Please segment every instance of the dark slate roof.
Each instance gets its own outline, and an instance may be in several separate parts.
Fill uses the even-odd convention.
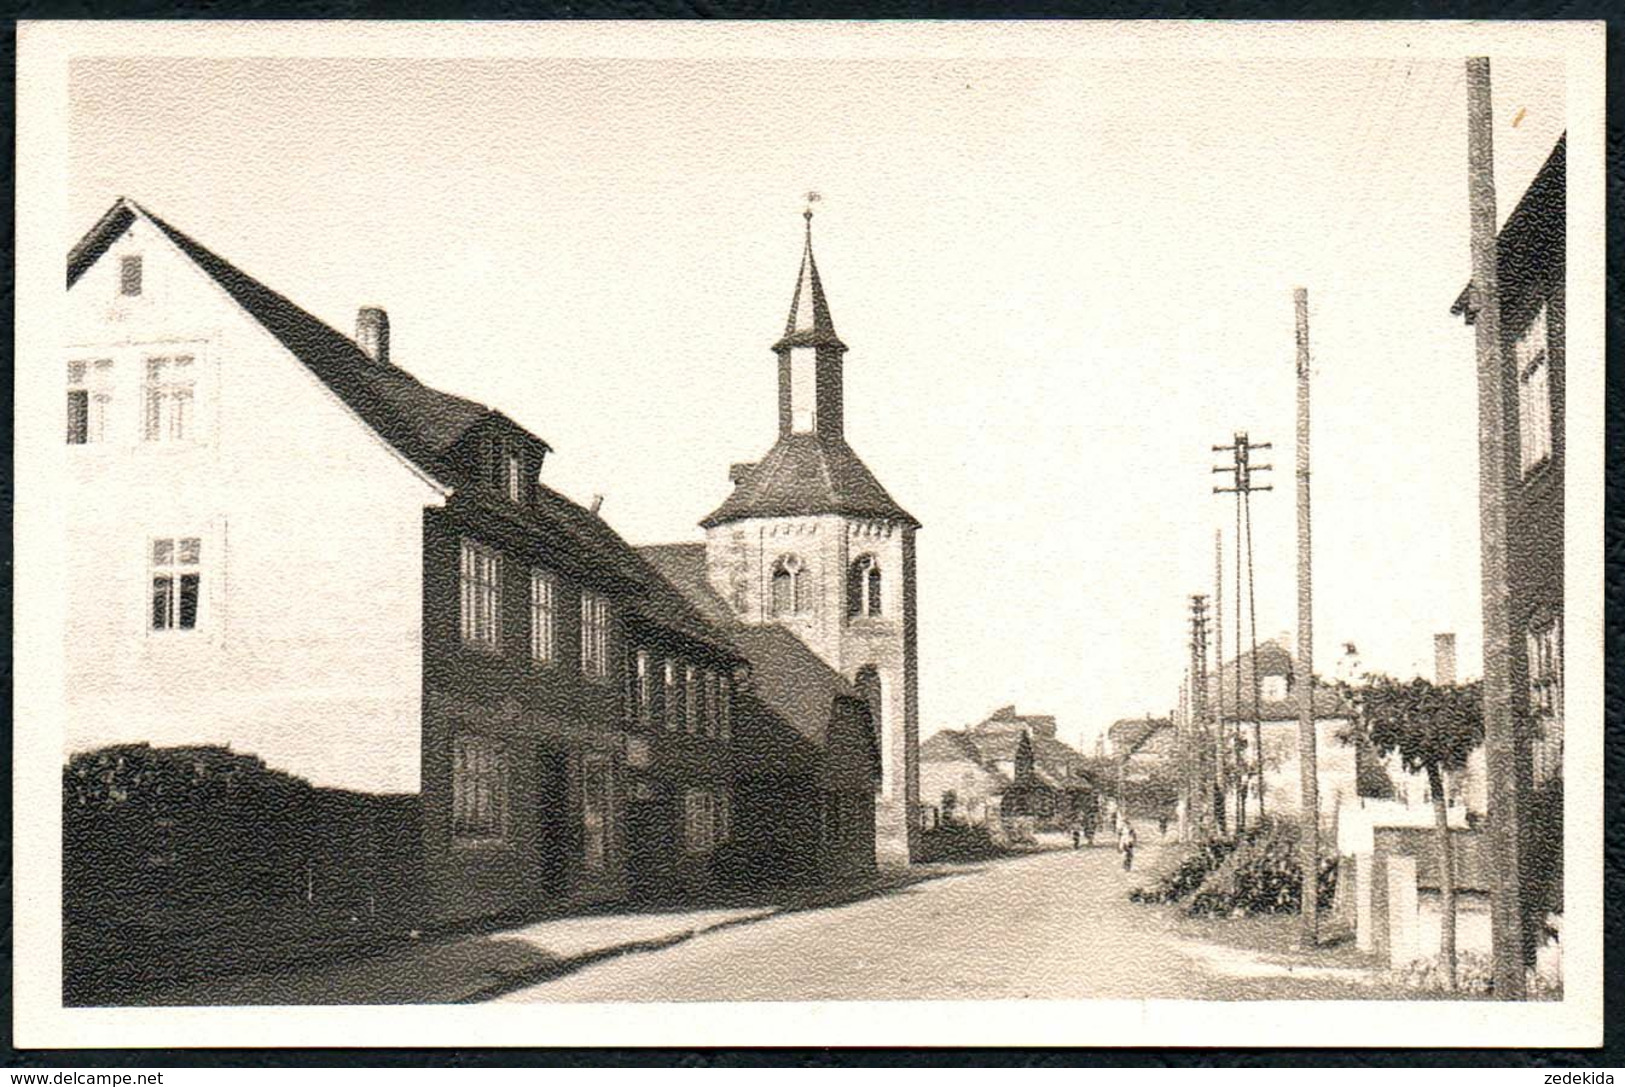
[[[1250,721],[1254,719],[1253,684],[1255,661],[1259,678],[1270,676],[1284,676],[1295,683],[1295,667],[1290,651],[1276,642],[1270,641],[1259,645],[1256,654],[1250,652],[1225,664],[1223,671],[1224,719]],[[1317,685],[1314,695],[1314,714],[1317,719],[1347,718],[1353,711],[1335,690]],[[1290,692],[1286,699],[1277,701],[1261,700],[1257,718],[1262,721],[1296,720],[1298,714],[1296,694]],[[1209,676],[1208,700],[1210,707],[1219,694],[1217,677]],[[1238,714],[1236,703],[1239,687],[1241,707]]]
[[[777,352],[796,347],[834,347],[843,352],[847,349],[837,336],[827,301],[816,266],[811,242],[810,225],[812,216],[810,211],[805,214],[807,224],[804,250],[784,336],[775,344],[773,350]]]
[[[919,522],[897,504],[846,442],[840,438],[808,433],[781,436],[763,460],[739,474],[735,489],[723,504],[700,523],[706,528],[748,518],[835,514],[896,522],[919,528]]]
[[[937,732],[921,743],[918,756],[922,762],[965,761],[980,763],[980,754],[975,745],[963,731],[945,729]]]
[[[993,732],[1001,730],[1012,730],[1016,731],[1031,730],[1036,734],[1054,738],[1056,731],[1056,718],[1052,715],[1017,714],[1014,705],[1009,705],[1000,708],[972,728],[976,732]]]
[[[1094,781],[1085,757],[1063,742],[1037,733],[943,729],[921,743],[920,760],[931,762],[954,761],[972,761],[1007,781],[1009,777],[996,768],[999,762],[1014,761],[1025,735],[1033,752],[1035,773],[1043,782],[1058,786],[1084,778]]]
[[[499,414],[479,403],[430,388],[399,367],[373,360],[353,341],[134,202],[122,197],[69,253],[66,285],[70,288],[138,216],[144,218],[164,234],[239,305],[332,390],[357,416],[409,461],[437,482],[449,486],[462,482],[446,454],[475,424]],[[546,450],[545,441],[526,434]]]
[[[740,622],[722,598],[711,587],[706,572],[704,543],[641,546],[637,549],[641,557],[670,584],[711,624],[721,628],[751,667],[753,691],[758,699],[810,741],[823,745],[830,722],[832,701],[836,698],[861,699],[854,687],[790,632],[776,624],[748,624]]]
[[[1135,718],[1120,720],[1112,724],[1107,731],[1112,742],[1115,754],[1120,757],[1133,754],[1147,743],[1153,735],[1163,730],[1172,728],[1172,722],[1165,718],[1156,719]]]
[[[68,254],[67,283],[69,289],[139,215],[149,221],[340,398],[370,428],[428,476],[447,487],[458,488],[467,482],[449,454],[476,427],[495,421],[547,452],[551,448],[501,413],[473,401],[428,387],[400,367],[372,359],[348,338],[135,203],[122,197]],[[578,556],[611,572],[642,593],[636,609],[648,619],[738,659],[738,652],[729,640],[601,518],[540,483],[532,509],[522,509],[472,486],[463,490],[464,497],[483,511],[534,531],[539,525],[561,534]]]
[[[1554,252],[1562,257],[1566,230],[1566,132],[1559,140],[1497,236],[1497,280],[1503,295],[1516,283],[1527,279],[1533,270],[1547,261],[1545,254]],[[1451,315],[1464,317],[1467,324],[1474,323],[1475,313],[1469,306],[1470,280],[1451,307]]]
[[[711,587],[706,571],[706,544],[696,542],[658,545],[639,545],[636,549],[641,559],[658,572],[684,596],[708,621],[721,625],[734,625],[736,617],[721,596]]]

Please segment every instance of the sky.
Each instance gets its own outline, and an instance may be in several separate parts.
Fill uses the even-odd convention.
[[[968,725],[1002,704],[1057,716],[1061,738],[1087,745],[1113,719],[1171,710],[1187,660],[1188,594],[1214,590],[1214,530],[1224,530],[1227,643],[1234,644],[1232,500],[1212,494],[1214,453],[1238,429],[1272,445],[1273,490],[1252,499],[1258,638],[1295,629],[1293,287],[1308,289],[1312,356],[1316,670],[1328,673],[1350,640],[1371,670],[1430,675],[1434,632],[1457,632],[1463,676],[1478,675],[1480,650],[1475,375],[1472,331],[1448,314],[1469,273],[1465,99],[1461,62],[1410,59],[1010,60],[79,59],[70,67],[71,220],[86,231],[118,195],[129,196],[339,329],[352,331],[358,305],[389,309],[393,358],[428,384],[496,406],[554,446],[543,479],[580,502],[604,494],[603,516],[635,544],[701,539],[697,522],[728,494],[728,465],[760,457],[776,437],[775,357],[798,267],[805,192],[821,194],[813,230],[820,271],[846,355],[846,437],[886,487],[924,526],[918,540],[921,734]],[[1565,128],[1562,61],[1499,57],[1493,62],[1497,187],[1504,220]]]

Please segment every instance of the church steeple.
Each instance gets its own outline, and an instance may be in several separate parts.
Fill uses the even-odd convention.
[[[836,333],[814,256],[811,238],[812,211],[810,207],[803,213],[806,224],[804,248],[785,333],[772,348],[779,358],[779,416],[781,437],[805,433],[840,439],[843,429],[842,356],[847,349]]]

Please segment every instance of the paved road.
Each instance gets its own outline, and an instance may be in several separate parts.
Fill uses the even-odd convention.
[[[1161,911],[1129,902],[1125,895],[1137,878],[1123,872],[1115,849],[1055,852],[965,868],[851,905],[791,913],[709,934],[665,950],[617,958],[506,996],[505,1001],[618,1001],[1181,998],[1238,997],[1234,979],[1220,979],[1169,930]],[[1155,848],[1141,851],[1143,861],[1151,861]]]

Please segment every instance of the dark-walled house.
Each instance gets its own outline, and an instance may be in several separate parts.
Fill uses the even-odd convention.
[[[652,545],[640,549],[645,558],[727,635],[746,662],[736,694],[732,790],[736,812],[733,849],[734,877],[758,884],[804,883],[814,879],[857,877],[875,870],[875,796],[880,770],[879,744],[867,703],[858,690],[789,631],[777,625],[741,623],[707,581],[705,544]]]
[[[1502,344],[1501,377],[1507,455],[1505,480],[1512,714],[1517,737],[1517,776],[1523,801],[1528,908],[1533,912],[1562,913],[1562,848],[1564,717],[1563,684],[1565,406],[1566,396],[1566,135],[1560,139],[1502,227],[1497,238],[1497,270]],[[1451,313],[1474,325],[1477,311],[1470,286],[1457,298]]]
[[[65,379],[66,536],[76,557],[67,599],[66,926],[69,944],[99,954],[123,935],[158,940],[153,919],[173,915],[179,932],[203,915],[261,932],[388,923],[419,927],[690,891],[711,881],[738,821],[732,796],[739,647],[603,521],[542,482],[548,444],[504,413],[421,384],[391,357],[387,314],[363,307],[352,340],[129,200],[120,199],[70,252],[61,366]],[[299,827],[262,827],[240,854],[207,848],[253,795]],[[97,889],[121,882],[142,891],[121,905]]]

